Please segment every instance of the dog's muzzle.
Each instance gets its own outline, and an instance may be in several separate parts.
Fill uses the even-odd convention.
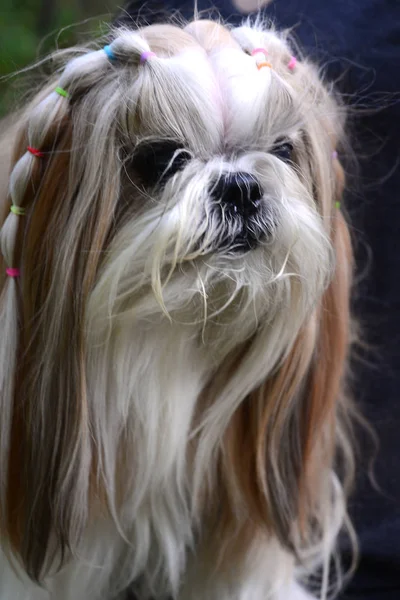
[[[257,179],[253,175],[239,171],[238,173],[229,173],[221,175],[217,182],[213,188],[212,193],[214,200],[222,205],[223,209],[234,215],[236,214],[245,218],[255,215],[259,208],[263,194],[261,186]]]
[[[217,181],[211,186],[210,192],[216,213],[221,223],[221,234],[218,245],[220,249],[234,251],[246,251],[254,248],[258,245],[262,238],[269,234],[264,217],[267,209],[263,204],[264,193],[261,184],[254,175],[244,172],[230,172],[221,175]]]

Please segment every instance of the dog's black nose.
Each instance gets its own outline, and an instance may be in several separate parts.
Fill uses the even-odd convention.
[[[259,182],[253,175],[245,172],[238,172],[222,174],[212,189],[212,194],[213,198],[234,213],[238,213],[244,216],[251,216],[257,212],[263,195],[263,191]]]

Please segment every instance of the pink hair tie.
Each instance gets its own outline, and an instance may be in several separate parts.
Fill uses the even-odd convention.
[[[20,276],[20,269],[16,268],[6,268],[6,273],[9,277],[16,278]]]
[[[264,48],[256,48],[252,50],[251,55],[253,56],[258,53],[263,53],[265,56],[268,55],[268,51]]]
[[[294,56],[292,56],[287,66],[289,70],[294,70],[295,67],[297,63],[297,58]]]
[[[150,51],[144,51],[146,52],[142,52],[140,56],[140,64],[142,64],[146,62],[150,57],[155,57],[156,55],[154,52]]]

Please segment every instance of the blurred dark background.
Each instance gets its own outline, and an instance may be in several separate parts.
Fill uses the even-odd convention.
[[[55,49],[67,47],[89,37],[94,37],[105,30],[107,25],[124,3],[117,0],[1,0],[0,15],[0,118],[13,109],[19,96],[19,78],[8,77]]]

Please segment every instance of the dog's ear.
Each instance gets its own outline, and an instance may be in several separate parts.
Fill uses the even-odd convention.
[[[218,529],[218,536],[229,535],[233,530],[241,531],[245,540],[254,536],[257,531],[263,531],[278,537],[282,544],[298,556],[302,548],[316,547],[326,528],[327,518],[334,536],[343,519],[343,505],[339,498],[342,493],[333,476],[337,454],[342,449],[345,456],[349,447],[345,430],[347,403],[344,385],[350,338],[350,316],[349,303],[352,268],[352,252],[348,228],[342,215],[336,206],[343,189],[343,171],[338,163],[335,167],[337,179],[331,199],[332,211],[330,237],[335,256],[334,274],[318,305],[300,331],[290,351],[273,374],[248,396],[235,413],[226,432],[220,466],[220,473],[227,512]]]
[[[22,122],[15,148],[16,154],[11,174],[8,214],[1,230],[2,250],[6,256],[2,266],[20,268],[20,278],[1,280],[2,292],[0,300],[1,323],[8,331],[1,341],[1,375],[0,388],[2,417],[1,432],[2,463],[1,498],[1,530],[33,580],[39,580],[75,546],[86,523],[91,463],[91,440],[86,378],[85,317],[88,301],[113,222],[113,215],[119,192],[119,166],[111,135],[104,134],[97,146],[90,138],[94,130],[86,118],[87,134],[84,138],[91,152],[85,152],[74,138],[69,102],[49,89],[27,109],[28,117]],[[10,203],[24,209],[24,214],[9,213]],[[27,146],[40,150],[40,154],[27,151]],[[91,147],[98,151],[93,159]]]

